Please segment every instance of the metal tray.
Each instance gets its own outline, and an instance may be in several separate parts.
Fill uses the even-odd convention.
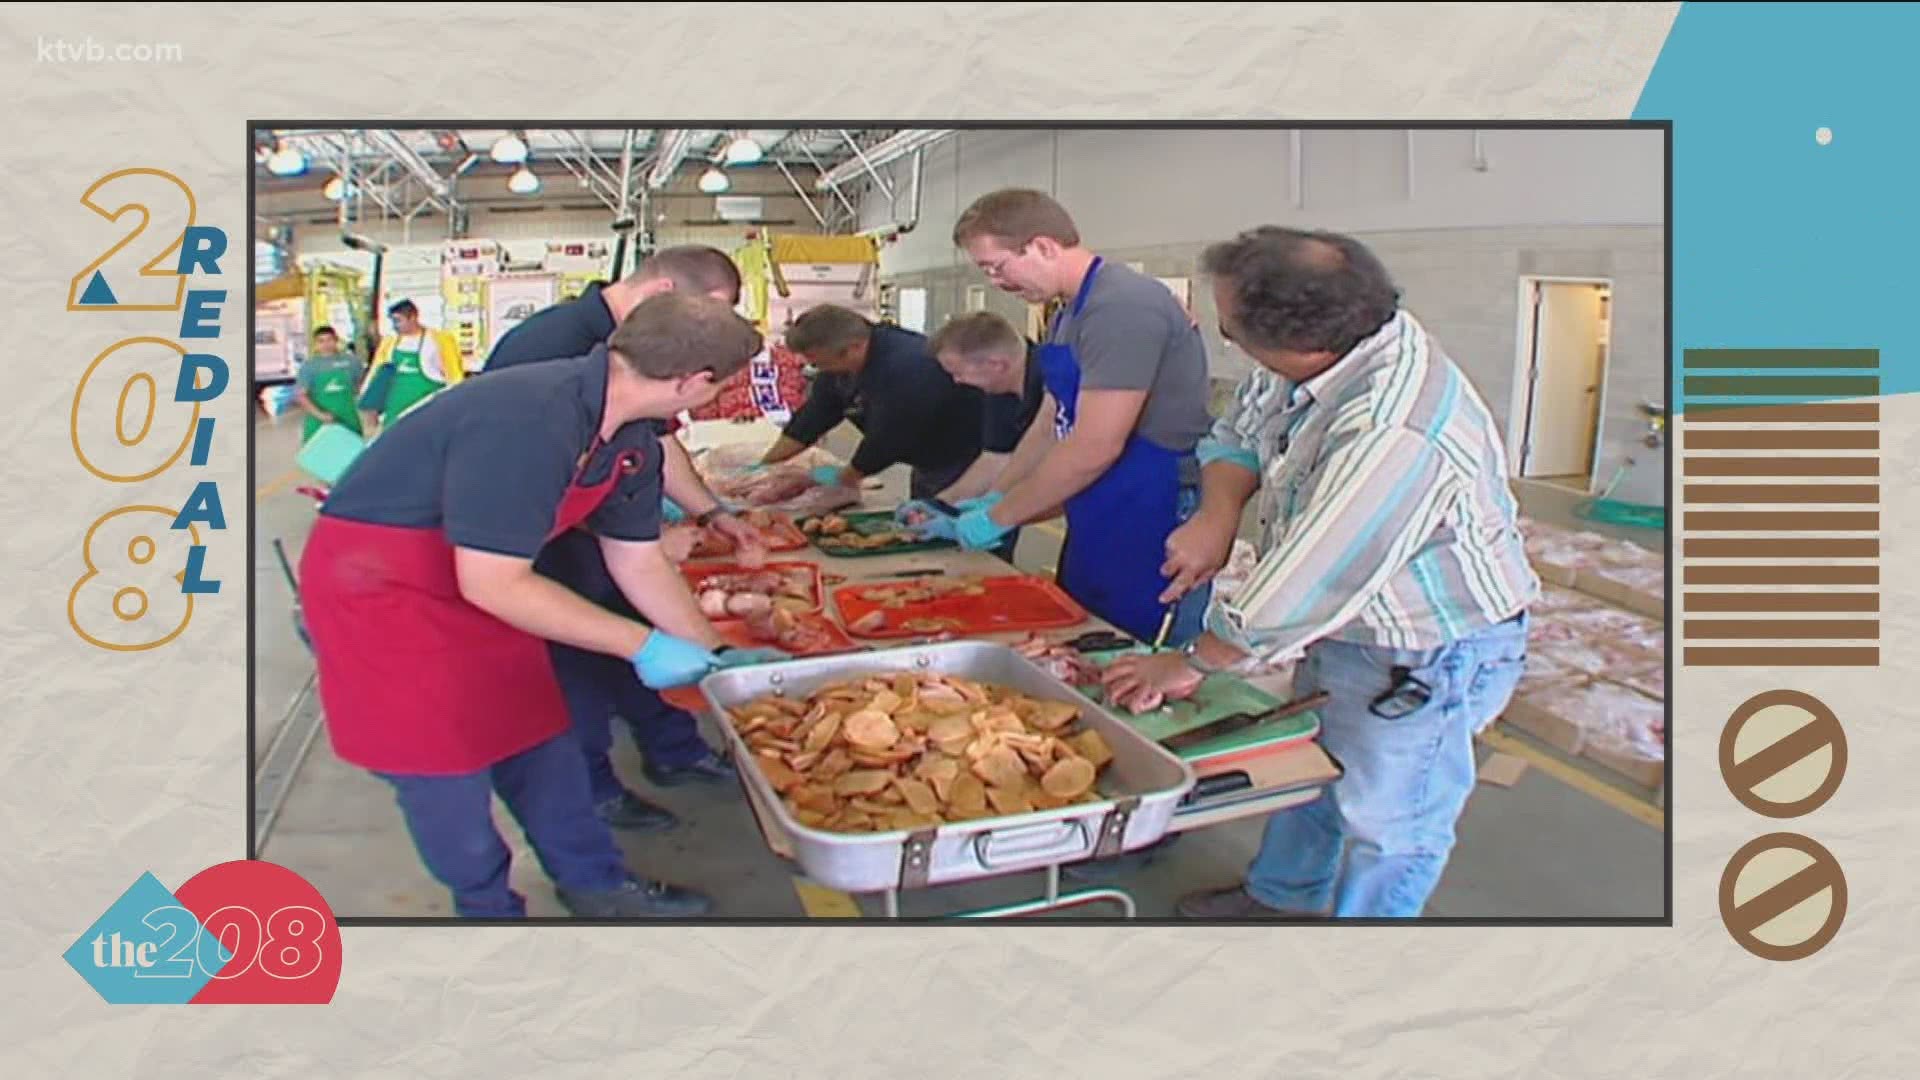
[[[812,881],[847,892],[867,893],[937,885],[1044,868],[1138,849],[1156,842],[1169,830],[1175,809],[1197,781],[1187,763],[1133,730],[1131,726],[1003,644],[980,641],[958,641],[805,659],[719,671],[700,682],[709,714],[722,732],[743,781],[791,841],[795,860]],[[793,818],[725,713],[769,692],[803,696],[828,683],[871,674],[902,672],[946,674],[1009,686],[1025,694],[1075,703],[1083,711],[1080,723],[1101,733],[1115,757],[1100,779],[1105,801],[1039,812],[947,824],[931,829],[877,833],[838,833],[809,828]]]

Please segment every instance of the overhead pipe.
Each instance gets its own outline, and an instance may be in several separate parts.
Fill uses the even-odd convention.
[[[837,183],[829,183],[823,188],[816,182],[816,190],[827,190],[834,194],[852,218],[856,225],[858,221],[858,212],[848,199]],[[827,171],[810,149],[802,144],[802,151],[820,174],[825,174]]]
[[[828,228],[826,220],[807,193],[784,163],[777,159],[773,162],[787,180],[796,196],[800,198],[808,211],[818,224],[824,233]]]
[[[668,129],[662,132],[660,139],[661,148],[657,159],[647,178],[647,187],[657,190],[665,186],[670,180],[684,161],[691,147],[692,133],[685,129]]]
[[[954,129],[908,129],[888,138],[865,152],[859,153],[857,160],[851,160],[823,173],[816,183],[816,190],[829,190],[865,171],[886,165],[918,150],[923,150],[954,133]]]
[[[891,200],[895,197],[891,186],[879,173],[850,133],[842,128],[839,133],[883,194]]]
[[[893,222],[886,225],[863,231],[860,235],[871,236],[883,242],[892,237],[910,233],[918,224],[921,212],[921,193],[926,151],[922,149],[914,152],[911,159],[909,190],[909,208],[906,220]]]
[[[369,133],[373,140],[385,149],[426,187],[431,201],[451,215],[453,208],[450,185],[414,151],[389,130],[376,130]]]

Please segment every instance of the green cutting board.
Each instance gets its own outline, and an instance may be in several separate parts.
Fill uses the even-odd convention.
[[[1284,704],[1280,700],[1233,676],[1209,675],[1190,699],[1168,703],[1160,710],[1137,716],[1115,709],[1114,714],[1155,742],[1237,713],[1263,711]],[[1269,745],[1311,738],[1320,731],[1317,713],[1310,711],[1296,715],[1270,720],[1177,752],[1180,757],[1190,760],[1209,758]],[[1093,654],[1102,665],[1129,653],[1140,654],[1151,651],[1141,646],[1125,650]],[[1106,704],[1101,687],[1081,688],[1081,692],[1099,703]]]
[[[830,544],[831,539],[810,534],[809,539],[813,546],[824,553],[838,558],[857,558],[904,554],[930,550],[949,549],[957,546],[951,541],[940,539],[931,539],[912,544],[901,544],[873,550],[851,550]],[[865,511],[835,514],[846,522],[851,530],[865,536],[899,530],[900,526],[895,521],[891,511]]]

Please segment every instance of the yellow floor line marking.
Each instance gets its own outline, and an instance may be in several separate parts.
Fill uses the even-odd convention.
[[[276,493],[299,477],[300,473],[299,467],[295,466],[256,489],[256,501],[262,500]]]
[[[818,919],[861,918],[862,913],[857,903],[849,894],[822,886],[796,876],[792,879],[794,889],[808,917]]]
[[[1499,730],[1490,728],[1478,737],[1480,742],[1497,751],[1524,759],[1531,765],[1572,787],[1615,808],[1652,828],[1665,831],[1665,816],[1663,810],[1631,795],[1580,769]]]

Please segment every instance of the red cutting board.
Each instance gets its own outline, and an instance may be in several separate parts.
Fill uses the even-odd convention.
[[[755,510],[755,513],[767,513],[771,520],[770,527],[757,529],[765,542],[769,551],[784,552],[799,550],[807,547],[810,541],[797,527],[790,516],[782,513]],[[700,559],[722,558],[733,554],[737,548],[731,539],[709,528],[703,535],[693,551],[693,557]]]
[[[823,591],[818,564],[797,561],[769,562],[756,570],[732,562],[708,561],[685,563],[680,568],[683,576],[696,595],[705,588],[705,582],[720,575],[750,574],[766,571],[796,570],[805,572],[810,583],[811,593],[810,602],[813,610],[819,611],[823,605]]]
[[[1088,620],[1088,613],[1051,580],[1034,576],[1004,576],[978,579],[985,592],[979,595],[952,594],[894,609],[883,607],[880,599],[867,599],[865,593],[909,589],[922,582],[854,582],[836,589],[831,593],[842,624],[856,637],[875,639],[913,638],[948,632],[963,636],[1075,627]],[[886,612],[886,623],[877,630],[864,631],[853,629],[858,620],[876,611]],[[945,625],[924,624],[909,626],[915,620],[949,620]]]
[[[749,630],[745,621],[732,619],[712,622],[716,631],[727,644],[742,648],[776,647],[797,656],[807,656],[849,651],[859,648],[858,644],[829,617],[821,613],[795,613],[796,618],[820,634],[823,640],[819,647],[806,650],[786,650],[781,646],[755,638]]]

